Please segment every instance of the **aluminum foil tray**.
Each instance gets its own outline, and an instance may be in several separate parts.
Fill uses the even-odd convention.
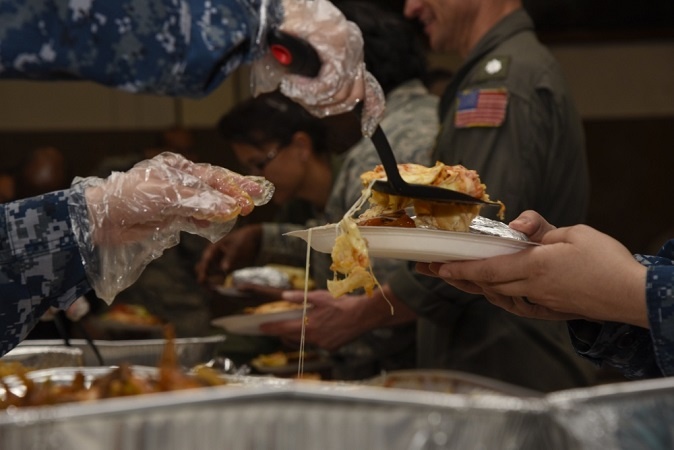
[[[285,380],[268,377],[228,376],[229,385],[216,387],[39,408],[16,408],[0,412],[0,448],[59,450],[71,448],[98,450],[181,450],[187,448],[266,449],[468,449],[644,449],[673,449],[674,379],[667,379],[605,385],[591,388],[562,391],[541,397],[522,397],[484,393],[458,394],[324,382]],[[31,372],[32,377],[56,376],[55,380],[66,380],[76,369],[57,368],[50,371]],[[93,373],[103,368],[78,368]],[[157,369],[133,368],[144,372]]]
[[[282,380],[265,377],[239,377],[231,385],[85,403],[35,408],[21,408],[0,412],[0,448],[45,449],[84,448],[92,450],[181,450],[186,448],[263,449],[413,449],[484,448],[517,449],[566,448],[566,434],[548,417],[546,404],[540,399],[503,396],[444,394],[323,382]]]
[[[157,366],[166,342],[164,339],[144,339],[142,340],[95,340],[94,342],[102,357],[105,366],[118,365],[122,363],[144,366]],[[185,367],[191,367],[209,361],[215,354],[218,345],[225,340],[224,334],[214,336],[186,338],[175,338],[175,348],[180,364]],[[71,346],[81,351],[83,356],[83,366],[99,366],[100,364],[93,350],[85,340],[77,339],[70,339]],[[24,348],[30,346],[46,347],[51,346],[63,346],[63,340],[31,340],[22,342],[17,348]]]
[[[570,440],[575,441],[576,448],[595,450],[674,449],[674,377],[659,379],[617,383],[596,386],[591,388],[567,390],[549,394],[546,398],[550,406],[550,414],[560,426],[567,430]]]
[[[37,370],[58,367],[81,366],[83,363],[83,351],[78,348],[68,347],[57,345],[36,345],[34,346],[21,346],[13,349],[0,358],[0,361],[7,362],[18,362],[28,369],[33,369]]]

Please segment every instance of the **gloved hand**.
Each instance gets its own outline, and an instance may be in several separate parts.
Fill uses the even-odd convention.
[[[231,230],[238,216],[250,213],[254,207],[267,203],[273,195],[273,185],[262,177],[246,177],[216,166],[193,163],[180,155],[166,152],[151,159],[140,162],[127,172],[113,174],[105,180],[93,177],[76,180],[73,186],[80,194],[73,195],[69,208],[74,233],[78,242],[88,279],[100,298],[110,303],[118,293],[136,281],[148,263],[160,256],[164,250],[178,244],[180,231],[197,234],[215,242]]]
[[[360,30],[353,22],[347,21],[341,12],[329,0],[283,0],[284,20],[279,29],[307,41],[317,50],[323,65],[317,78],[310,78],[286,73],[284,68],[269,54],[252,64],[251,78],[253,94],[271,91],[280,87],[282,93],[300,103],[311,113],[319,117],[339,114],[352,110],[360,101],[364,102],[361,126],[364,136],[371,136],[384,113],[385,101],[383,92],[378,82],[366,69],[363,60],[363,40]]]

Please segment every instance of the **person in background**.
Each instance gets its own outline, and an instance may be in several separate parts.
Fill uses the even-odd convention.
[[[17,198],[24,198],[31,197],[58,190],[65,189],[70,186],[71,178],[67,162],[65,156],[61,150],[53,146],[42,146],[34,149],[29,153],[20,165],[17,180]]]
[[[427,75],[424,78],[424,83],[430,92],[437,96],[441,97],[450,83],[453,76],[453,71],[439,66],[428,71]]]
[[[362,36],[328,1],[266,1],[222,0],[209,3],[208,15],[201,14],[204,5],[197,0],[177,3],[165,0],[155,8],[139,8],[130,0],[73,4],[64,0],[35,2],[9,1],[0,15],[0,79],[61,80],[83,79],[131,92],[144,92],[175,96],[202,96],[211,92],[239,65],[252,62],[256,90],[278,88],[319,116],[347,112],[364,98],[363,131],[372,132],[384,107],[380,88],[362,63]],[[0,356],[19,343],[50,306],[66,310],[75,300],[90,290],[109,303],[119,291],[132,284],[148,262],[176,243],[181,230],[196,233],[215,241],[231,229],[233,220],[267,201],[272,187],[262,180],[246,178],[222,168],[193,163],[176,154],[166,153],[140,163],[126,173],[116,173],[105,179],[92,177],[75,182],[69,189],[0,205],[0,240],[8,251],[0,252],[2,313],[0,319]],[[267,34],[277,27],[308,41],[316,49],[323,63],[319,76],[311,79],[287,73],[268,52]]]
[[[0,203],[5,203],[12,200],[16,199],[16,178],[13,171],[9,170],[2,170],[0,173]]]
[[[399,162],[409,162],[427,165],[431,162],[430,154],[439,126],[437,115],[438,98],[429,93],[421,81],[426,73],[426,62],[424,49],[412,26],[398,14],[384,10],[370,3],[361,1],[344,1],[335,3],[346,17],[358,25],[364,37],[365,61],[386,94],[387,109],[381,125]],[[277,224],[269,223],[230,234],[205,252],[199,272],[202,279],[206,276],[206,268],[214,264],[225,270],[236,268],[235,264],[260,264],[282,258],[285,263],[305,267],[306,248],[303,241],[282,236],[288,231],[339,221],[360,196],[361,187],[360,174],[375,167],[381,161],[370,139],[362,139],[341,156],[342,161],[339,171],[335,171],[331,180],[328,175],[321,175],[322,182],[314,184],[314,196],[320,193],[325,204],[320,220],[301,225]],[[341,379],[356,379],[374,376],[384,370],[393,370],[415,367],[415,327],[414,322],[401,326],[379,328],[344,346],[330,348],[337,363],[333,375]],[[333,276],[328,255],[312,251],[310,269],[317,287],[324,289],[327,281]],[[284,155],[282,150],[275,159],[268,160],[264,151],[259,151],[253,162],[269,162],[263,166],[265,177],[272,179],[272,172],[280,172],[288,166],[276,161]],[[379,280],[384,281],[404,263],[391,260],[376,260],[374,267]],[[294,327],[287,333],[278,333],[270,327],[269,334],[281,334],[286,341],[296,342],[299,338],[299,327]],[[332,306],[316,302],[311,313],[314,318],[329,312]],[[305,177],[297,177],[295,183],[300,183]]]
[[[96,165],[91,174],[95,176],[106,177],[115,171],[125,171],[131,168],[135,164],[145,159],[149,159],[161,153],[166,151],[180,154],[189,160],[195,162],[200,162],[200,156],[196,146],[196,139],[192,131],[179,125],[173,125],[158,132],[154,138],[152,144],[144,147],[139,150],[119,155],[111,155],[104,158]]]
[[[251,98],[237,105],[220,118],[217,127],[218,132],[234,153],[245,173],[258,176],[263,176],[274,184],[275,191],[271,201],[281,208],[293,207],[292,200],[303,200],[306,212],[299,214],[305,219],[300,222],[289,216],[296,211],[282,209],[273,222],[248,224],[238,228],[205,250],[197,267],[197,274],[201,282],[206,282],[208,275],[214,272],[229,273],[233,270],[254,265],[259,266],[271,263],[305,266],[297,256],[301,249],[279,236],[287,230],[304,228],[307,221],[311,223],[322,222],[325,206],[331,191],[338,164],[332,157],[327,146],[327,131],[324,122],[310,115],[299,105],[277,91]]]
[[[518,0],[479,0],[468,2],[449,0],[406,0],[405,16],[421,21],[433,51],[458,52],[464,59],[445,91],[439,108],[442,125],[432,159],[449,164],[461,164],[478,172],[491,197],[506,204],[506,220],[510,220],[526,209],[536,208],[563,225],[581,223],[585,218],[589,195],[589,183],[582,125],[557,63],[536,38],[532,21]],[[373,296],[351,295],[334,299],[325,291],[310,292],[308,302],[333,308],[320,317],[310,310],[306,330],[306,341],[323,348],[338,348],[369,329],[417,320],[417,367],[423,369],[446,369],[472,373],[546,392],[594,383],[596,370],[574,353],[565,325],[551,322],[516,317],[491,304],[483,296],[467,294],[439,280],[417,273],[412,264],[394,272]],[[296,321],[264,324],[263,331],[285,337],[298,335],[301,324]],[[300,302],[304,299],[302,292],[288,292],[284,298]],[[494,218],[496,211],[483,209],[482,214]],[[393,304],[395,314],[391,315],[388,300]]]
[[[547,320],[566,321],[576,352],[598,365],[608,365],[616,368],[629,379],[650,378],[674,375],[673,291],[674,281],[674,240],[667,241],[655,256],[632,254],[617,240],[583,224],[557,229],[536,212],[526,211],[510,223],[511,227],[528,235],[530,239],[544,245],[507,256],[490,258],[479,261],[442,264],[418,265],[418,270],[422,273],[440,278],[459,289],[484,295],[493,304],[519,316]]]

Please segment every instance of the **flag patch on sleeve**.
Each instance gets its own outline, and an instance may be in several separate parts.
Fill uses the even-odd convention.
[[[508,99],[508,93],[506,89],[502,88],[498,89],[473,89],[464,91],[459,93],[457,101],[457,109],[455,117],[455,125],[457,128],[480,127],[497,127],[501,125],[505,119]]]

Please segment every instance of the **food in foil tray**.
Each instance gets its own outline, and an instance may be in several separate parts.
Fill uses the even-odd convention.
[[[253,307],[248,307],[244,309],[244,314],[271,314],[275,313],[295,310],[299,310],[303,309],[303,304],[295,303],[283,300],[278,301],[272,302]]]
[[[110,307],[107,311],[100,316],[101,320],[114,322],[131,325],[160,325],[164,322],[160,318],[152,314],[143,305],[116,303]]]
[[[166,326],[166,343],[158,369],[152,372],[138,371],[128,364],[123,364],[92,380],[87,380],[83,370],[76,371],[69,383],[57,383],[48,378],[45,382],[36,382],[26,371],[20,370],[11,376],[2,378],[0,384],[4,389],[4,395],[0,395],[0,410],[10,407],[39,406],[129,396],[226,384],[226,382],[215,370],[202,366],[189,373],[183,370],[179,364],[174,346],[174,332],[171,326]]]

